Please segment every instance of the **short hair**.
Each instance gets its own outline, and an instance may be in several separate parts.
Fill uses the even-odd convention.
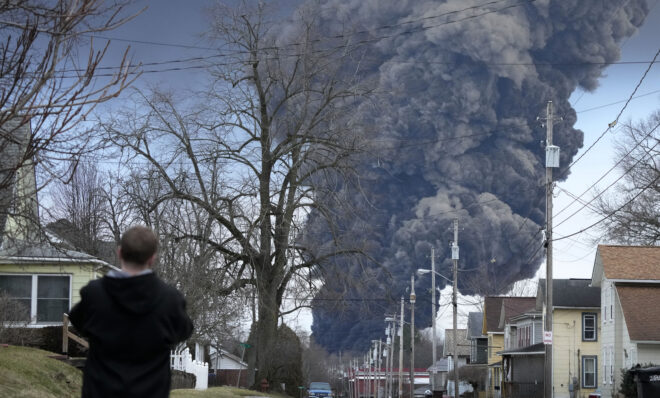
[[[158,248],[158,240],[154,232],[149,228],[142,226],[134,226],[123,233],[120,244],[121,256],[124,261],[142,265],[147,263],[148,259],[152,257],[156,252]]]

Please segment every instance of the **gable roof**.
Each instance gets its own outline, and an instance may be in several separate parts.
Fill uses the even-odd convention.
[[[598,265],[602,266],[602,271],[607,279],[630,280],[656,280],[660,279],[660,246],[627,246],[599,245],[598,248],[594,268],[594,274]]]
[[[499,327],[503,329],[506,323],[512,318],[527,312],[535,311],[536,307],[536,297],[505,297],[502,302],[501,311],[499,321]]]
[[[660,286],[654,285],[635,286],[627,285],[617,285],[616,287],[623,312],[630,339],[634,341],[660,341],[660,313]]]
[[[501,296],[487,296],[484,300],[484,312],[485,314],[483,318],[484,330],[482,330],[483,335],[489,332],[503,332],[503,328],[499,327],[499,322],[503,297]]]
[[[591,285],[591,279],[553,279],[553,307],[593,308],[599,308],[601,299],[600,288]],[[546,280],[544,278],[539,280],[537,295],[537,299],[540,299],[541,304],[545,301],[546,287]],[[542,306],[537,305],[537,309],[542,309]]]
[[[468,317],[467,336],[469,339],[476,338],[482,336],[483,312],[469,312]]]
[[[467,329],[457,329],[458,338],[457,345],[457,354],[460,356],[470,356],[470,346],[469,342],[467,338]],[[445,343],[443,347],[443,356],[453,355],[454,329],[445,329]]]

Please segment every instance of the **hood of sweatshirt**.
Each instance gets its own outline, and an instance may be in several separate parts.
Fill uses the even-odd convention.
[[[139,314],[143,314],[152,310],[159,300],[162,293],[159,284],[160,282],[154,273],[150,273],[127,278],[116,278],[105,276],[103,279],[103,285],[111,299],[123,309],[130,313]]]

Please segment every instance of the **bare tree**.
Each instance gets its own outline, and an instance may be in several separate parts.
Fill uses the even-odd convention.
[[[101,70],[100,66],[110,43],[97,50],[89,37],[94,33],[112,30],[133,16],[122,16],[127,0],[64,0],[50,1],[28,0],[22,1],[11,0],[0,3],[0,155],[0,191],[5,192],[0,203],[0,224],[4,224],[3,215],[7,213],[16,172],[27,162],[35,162],[54,178],[64,178],[72,173],[73,168],[61,168],[63,159],[69,166],[90,148],[89,130],[85,125],[86,116],[99,104],[115,97],[138,76],[126,53],[115,69]],[[89,41],[88,53],[81,50],[85,41]]]
[[[595,210],[605,218],[602,227],[606,238],[613,241],[628,244],[656,245],[660,243],[660,111],[656,111],[647,120],[636,123],[629,122],[622,127],[621,131],[625,138],[619,142],[617,150],[617,165],[621,173],[621,179],[614,194],[607,195],[603,192],[596,192]]]
[[[213,32],[229,54],[223,63],[211,66],[213,80],[201,103],[186,103],[161,92],[135,94],[140,105],[133,109],[147,109],[145,114],[128,111],[102,124],[107,142],[122,150],[127,164],[150,165],[150,182],[157,196],[150,196],[150,211],[159,211],[161,204],[176,202],[178,207],[201,212],[208,228],[181,234],[177,239],[196,241],[213,250],[214,261],[225,281],[215,293],[226,296],[252,285],[257,295],[256,380],[266,379],[277,385],[277,373],[272,367],[269,347],[275,340],[283,299],[297,277],[306,282],[309,289],[316,289],[315,276],[324,263],[339,255],[358,255],[363,251],[359,239],[345,239],[333,216],[320,199],[333,194],[331,189],[321,190],[320,186],[328,187],[329,179],[340,185],[350,181],[354,157],[368,139],[349,116],[363,94],[355,73],[347,73],[352,62],[350,47],[320,41],[315,33],[314,13],[309,10],[299,13],[287,32],[289,41],[297,43],[288,47],[273,33],[277,24],[263,3],[253,9],[244,4],[236,8],[220,6],[213,10]],[[324,217],[334,233],[334,241],[322,247],[308,245],[305,235],[296,236],[311,208]]]
[[[81,162],[69,180],[57,182],[53,188],[52,205],[48,216],[55,221],[48,226],[62,237],[66,239],[77,249],[98,257],[106,254],[103,245],[103,230],[108,209],[108,203],[104,193],[105,181],[100,174],[95,164],[87,162]]]

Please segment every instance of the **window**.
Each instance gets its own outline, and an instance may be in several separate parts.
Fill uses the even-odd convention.
[[[609,354],[608,347],[606,346],[604,346],[603,353],[604,357],[603,364],[603,384],[606,384],[607,380],[607,366],[608,352]]]
[[[597,388],[597,356],[582,356],[582,388]]]
[[[0,276],[0,294],[8,297],[12,305],[7,308],[3,315],[3,321],[30,321],[31,296],[31,291],[32,285],[31,276],[11,276],[13,277]]]
[[[596,329],[597,321],[597,313],[582,313],[582,341],[597,341],[597,327]]]
[[[70,302],[70,275],[11,275],[5,274],[0,276],[0,293],[6,294],[14,301],[20,304],[21,310],[19,319],[3,319],[10,321],[17,320],[30,321],[38,323],[62,322],[62,314],[69,310]]]

